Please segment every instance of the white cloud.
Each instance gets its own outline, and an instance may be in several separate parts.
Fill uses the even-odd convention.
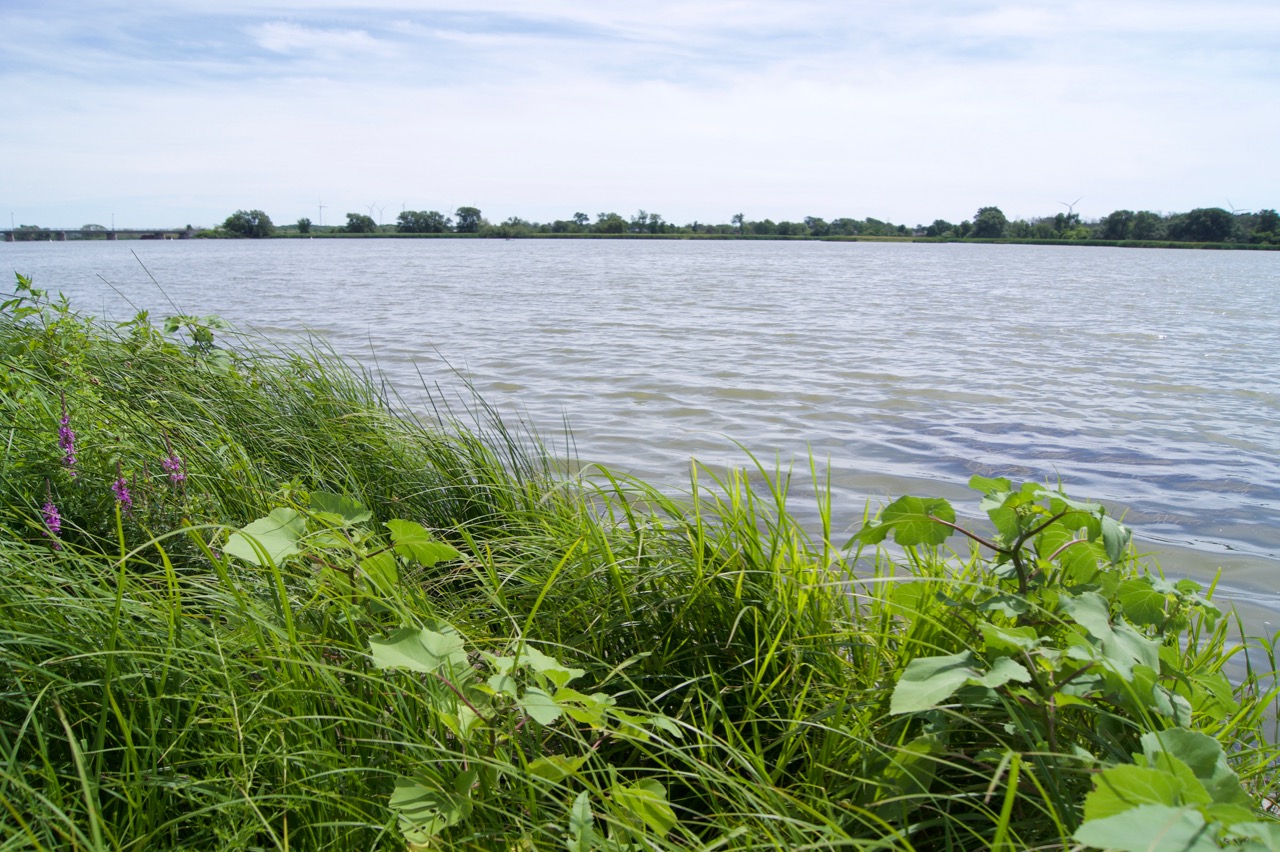
[[[134,221],[171,216],[211,223],[240,206],[261,207],[283,222],[310,213],[319,194],[334,211],[362,211],[374,198],[426,208],[474,203],[496,216],[541,219],[644,207],[677,221],[723,219],[740,209],[759,217],[874,216],[907,223],[969,217],[978,206],[995,203],[1014,215],[1051,215],[1059,200],[1085,195],[1082,213],[1097,217],[1119,207],[1173,210],[1227,203],[1253,208],[1280,204],[1280,175],[1264,169],[1280,124],[1272,103],[1280,65],[1280,9],[1247,0],[1220,3],[1072,0],[1051,6],[990,2],[876,4],[655,1],[646,5],[569,2],[379,2],[368,8],[326,1],[226,2],[198,12],[170,5],[94,6],[55,15],[0,11],[12,48],[0,65],[0,103],[8,120],[0,132],[0,159],[25,164],[0,190],[28,221],[102,219],[97,205],[147,205]]]

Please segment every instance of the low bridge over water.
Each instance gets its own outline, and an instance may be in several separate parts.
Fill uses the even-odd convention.
[[[97,239],[116,240],[121,237],[148,240],[179,239],[189,239],[195,234],[194,230],[188,227],[183,229],[167,228],[126,228],[113,229],[91,228],[19,228],[3,230],[5,242],[26,241],[65,241],[69,239]]]

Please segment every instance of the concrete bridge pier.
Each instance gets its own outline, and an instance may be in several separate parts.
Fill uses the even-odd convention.
[[[65,231],[58,231],[56,237],[57,241],[67,241],[67,235]]]
[[[106,239],[112,241],[117,240],[117,233],[113,230],[107,232]]]
[[[14,233],[10,231],[5,233],[5,242],[15,242],[15,238]]]

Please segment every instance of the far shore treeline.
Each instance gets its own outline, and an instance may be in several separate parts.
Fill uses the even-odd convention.
[[[290,225],[277,227],[263,210],[237,210],[216,228],[197,230],[188,225],[181,235],[202,238],[330,237],[351,236],[450,236],[502,238],[559,237],[777,239],[860,239],[1014,241],[1093,244],[1164,245],[1208,244],[1280,248],[1280,216],[1274,208],[1248,212],[1212,207],[1171,214],[1121,209],[1099,219],[1085,220],[1068,205],[1067,210],[1053,215],[1010,220],[998,206],[978,208],[973,218],[954,223],[942,219],[912,226],[874,219],[804,217],[801,221],[750,220],[742,212],[732,215],[729,222],[717,224],[694,221],[681,225],[665,220],[661,214],[640,209],[629,218],[615,212],[599,212],[594,218],[582,212],[550,222],[534,222],[515,216],[492,224],[477,207],[463,206],[452,212],[403,210],[393,223],[384,224],[363,213],[347,213],[345,225],[320,225],[305,217]],[[54,229],[22,224],[12,231],[16,240],[49,240]],[[105,238],[108,229],[91,224],[65,234],[73,238]]]

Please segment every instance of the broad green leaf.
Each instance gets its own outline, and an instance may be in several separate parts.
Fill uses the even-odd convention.
[[[969,680],[980,678],[981,674],[972,667],[974,660],[972,652],[964,651],[953,655],[913,659],[907,666],[895,687],[890,701],[890,715],[896,715],[932,709],[944,701]]]
[[[521,655],[530,667],[537,673],[547,678],[557,687],[563,687],[573,680],[581,677],[585,674],[584,670],[566,666],[559,661],[543,653],[531,645],[525,645],[521,651]]]
[[[514,699],[518,696],[518,685],[514,677],[508,674],[499,672],[491,676],[487,681],[487,685],[497,694],[502,694]]]
[[[1101,819],[1126,812],[1141,805],[1152,804],[1179,807],[1188,804],[1187,796],[1197,797],[1197,791],[1187,789],[1183,781],[1171,773],[1154,768],[1129,764],[1121,764],[1104,769],[1094,778],[1094,789],[1086,796],[1084,804],[1084,816],[1086,820]],[[1203,794],[1202,786],[1199,793]]]
[[[439,562],[460,559],[462,554],[451,545],[434,540],[423,526],[415,522],[393,518],[385,523],[391,534],[392,542],[395,552],[404,558],[415,561],[428,568],[433,567]]]
[[[998,654],[1009,654],[1034,649],[1043,641],[1034,627],[1001,627],[982,621],[978,626],[983,636],[985,649],[990,652]]]
[[[1119,564],[1122,560],[1128,547],[1131,536],[1131,531],[1111,517],[1104,515],[1101,519],[1101,528],[1102,536],[1107,555],[1113,565]]]
[[[361,560],[361,569],[375,587],[386,593],[390,593],[395,589],[398,582],[398,573],[396,561],[390,552],[384,551],[373,556]]]
[[[978,475],[973,475],[968,484],[969,488],[981,492],[984,496],[996,494],[1002,495],[1012,490],[1011,480],[1005,478],[989,478]]]
[[[976,605],[977,610],[983,612],[1000,612],[1010,619],[1029,612],[1030,606],[1026,599],[1018,595],[1010,594],[997,594],[987,598]]]
[[[444,791],[417,780],[398,777],[389,802],[390,806],[398,815],[402,832],[410,843],[428,845],[437,834],[469,816],[471,811],[470,798],[453,791]]]
[[[576,773],[586,759],[585,757],[570,758],[560,755],[550,755],[541,757],[529,764],[528,771],[533,776],[557,783]]]
[[[257,566],[263,566],[263,556],[273,564],[279,564],[284,560],[301,552],[298,543],[305,533],[305,519],[293,509],[277,508],[267,516],[256,520],[230,536],[224,548],[224,552]]]
[[[533,687],[525,691],[524,695],[517,700],[517,704],[533,719],[540,724],[546,726],[555,722],[562,714],[562,709],[548,693],[538,687]]]
[[[1254,846],[1241,848],[1241,852],[1254,852],[1254,850],[1268,850],[1272,852],[1280,849],[1280,822],[1269,820],[1265,821],[1256,819],[1252,821],[1246,821],[1242,820],[1229,824],[1227,832],[1230,837],[1246,839],[1253,842]]]
[[[312,492],[310,502],[311,508],[314,512],[327,518],[339,526],[350,526],[365,522],[372,518],[372,513],[357,501],[345,495],[325,492]]]
[[[889,526],[877,521],[872,521],[864,526],[859,532],[855,534],[854,540],[863,544],[874,545],[882,543],[886,538],[891,528]]]
[[[597,847],[597,842],[594,826],[594,819],[591,809],[587,792],[583,790],[575,799],[570,811],[569,817],[568,834],[566,841],[568,852],[594,852]]]
[[[1030,682],[1032,678],[1024,666],[1010,657],[999,657],[994,663],[988,673],[977,679],[983,686],[994,689],[1012,681],[1023,683]]]
[[[1148,803],[1107,818],[1086,821],[1073,835],[1075,840],[1086,845],[1119,852],[1215,852],[1220,849],[1200,812],[1193,807],[1176,807]]]
[[[1062,611],[1099,641],[1102,660],[1111,663],[1120,674],[1129,675],[1135,663],[1155,668],[1159,666],[1159,644],[1138,632],[1130,625],[1121,621],[1112,626],[1108,605],[1105,599],[1093,591],[1074,596],[1065,594],[1060,597]]]
[[[944,542],[952,533],[952,529],[938,522],[935,518],[952,523],[956,520],[955,512],[948,501],[940,498],[925,498],[905,496],[896,500],[884,509],[879,518],[882,524],[892,527],[894,542],[903,546],[931,545],[935,546]]]
[[[1165,604],[1169,603],[1169,598],[1152,586],[1151,577],[1134,577],[1133,580],[1124,581],[1116,592],[1116,600],[1124,614],[1133,624],[1159,624],[1165,620]]]
[[[623,811],[642,822],[658,835],[666,835],[678,822],[676,815],[668,802],[665,788],[657,780],[645,779],[630,785],[623,786],[615,784],[612,789],[612,799]]]
[[[371,638],[370,643],[373,662],[378,668],[399,668],[428,673],[446,672],[455,674],[466,670],[468,666],[463,637],[450,628],[445,628],[446,632],[438,632],[422,628],[404,628],[383,639]]]
[[[1147,733],[1141,739],[1144,757],[1154,765],[1157,759],[1166,755],[1173,757],[1189,768],[1215,802],[1237,804],[1248,807],[1252,805],[1252,800],[1243,789],[1236,774],[1229,766],[1222,746],[1216,739],[1200,732],[1177,728]]]

